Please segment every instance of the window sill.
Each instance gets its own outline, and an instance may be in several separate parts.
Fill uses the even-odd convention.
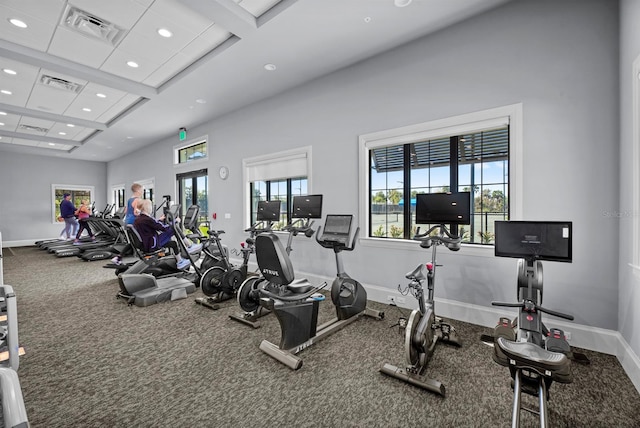
[[[364,247],[380,248],[398,250],[423,251],[425,250],[420,247],[418,242],[416,241],[401,239],[362,238],[359,238],[358,243]],[[460,252],[470,256],[479,257],[494,257],[494,245],[485,245],[463,244]]]

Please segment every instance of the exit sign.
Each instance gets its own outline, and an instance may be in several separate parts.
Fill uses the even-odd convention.
[[[180,128],[179,133],[179,140],[182,141],[186,140],[187,136],[187,132],[186,128]]]

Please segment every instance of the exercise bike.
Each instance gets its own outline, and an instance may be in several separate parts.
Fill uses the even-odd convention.
[[[562,330],[555,328],[549,330],[542,322],[542,313],[573,321],[573,316],[542,307],[543,279],[542,260],[571,262],[571,222],[498,222],[496,223],[495,256],[518,258],[517,303],[492,302],[493,306],[512,307],[518,308],[518,318],[513,322],[502,316],[494,332],[494,361],[501,365],[509,367],[514,393],[512,412],[512,428],[519,428],[521,411],[525,410],[538,415],[540,426],[544,428],[549,426],[547,404],[552,382],[571,383],[572,379],[570,368],[571,359],[586,363],[590,362],[584,354],[573,353]],[[521,396],[522,392],[538,397],[538,409],[531,409],[523,406]]]
[[[216,255],[210,255],[205,249],[206,259],[215,261],[214,265],[206,269],[200,280],[200,286],[202,291],[207,297],[196,298],[195,302],[201,305],[214,310],[220,309],[218,303],[234,298],[240,286],[246,279],[248,275],[248,262],[251,254],[255,252],[255,236],[259,234],[271,230],[271,223],[263,224],[263,222],[257,222],[244,231],[250,233],[250,236],[241,244],[242,264],[238,266],[231,263],[229,259],[228,253],[221,243],[220,235],[225,232],[221,230],[215,231],[208,231],[212,241],[215,242],[217,249]]]
[[[288,233],[286,252],[287,256],[291,253],[293,238],[299,235],[303,235],[308,238],[312,237],[315,232],[312,226],[315,218],[321,218],[322,204],[322,195],[294,196],[292,206],[292,214],[293,220],[281,230]],[[229,315],[230,319],[237,321],[256,329],[260,327],[259,319],[271,312],[267,308],[259,304],[259,290],[267,281],[263,275],[250,277],[242,283],[237,292],[237,301],[243,312]],[[257,219],[268,222],[267,227],[259,232],[271,232],[271,224],[280,218],[280,201],[259,201]],[[307,282],[306,279],[298,279],[295,283]]]
[[[293,271],[290,260],[274,234],[262,234],[256,240],[256,252],[260,269],[265,279],[258,291],[260,305],[275,313],[281,328],[281,339],[278,346],[264,339],[259,346],[262,351],[294,370],[301,368],[303,361],[297,354],[315,343],[352,323],[362,316],[368,316],[380,320],[384,318],[384,313],[366,307],[367,299],[366,290],[359,282],[349,277],[344,270],[340,255],[342,251],[350,251],[354,249],[359,229],[355,232],[350,246],[349,241],[352,215],[328,215],[325,224],[325,232],[320,239],[321,228],[317,229],[316,240],[322,246],[333,250],[336,256],[337,274],[331,289],[331,298],[336,310],[336,317],[321,325],[317,325],[319,304],[326,297],[318,292],[325,287],[326,283],[314,286],[307,281],[295,283]]]
[[[459,251],[462,237],[453,235],[443,223],[432,227],[421,235],[419,227],[413,239],[419,241],[422,248],[432,248],[432,257],[430,262],[418,265],[415,269],[404,276],[410,281],[404,290],[398,285],[399,291],[403,294],[411,293],[418,301],[419,309],[412,311],[405,328],[405,349],[406,367],[400,367],[387,363],[382,364],[380,372],[386,375],[391,376],[423,389],[445,396],[445,386],[437,380],[425,377],[424,374],[438,342],[443,342],[460,347],[461,345],[455,328],[443,320],[435,314],[434,290],[436,270],[436,252],[438,246],[443,245],[452,251]],[[427,293],[426,299],[422,283],[427,280]],[[425,266],[427,271],[425,276]]]

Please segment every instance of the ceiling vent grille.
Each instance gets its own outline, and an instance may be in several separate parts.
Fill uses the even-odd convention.
[[[83,86],[81,84],[56,77],[48,75],[43,74],[40,78],[40,83],[44,85],[69,92],[79,93]]]
[[[124,30],[109,22],[69,4],[68,4],[62,19],[62,25],[82,34],[89,37],[101,40],[113,46],[119,42],[124,32]]]
[[[27,124],[22,124],[19,128],[27,131],[31,131],[35,132],[42,133],[46,134],[49,130],[49,129]]]

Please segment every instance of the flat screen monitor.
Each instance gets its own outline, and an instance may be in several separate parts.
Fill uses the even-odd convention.
[[[258,203],[256,221],[279,221],[280,217],[281,209],[281,200],[273,200],[271,201],[259,201]]]
[[[327,215],[325,220],[325,224],[323,234],[323,239],[331,239],[346,236],[347,240],[349,238],[353,215]]]
[[[551,222],[535,221],[495,221],[495,256],[564,262],[572,262],[572,222],[563,222],[555,221]]]
[[[470,192],[459,192],[457,193],[429,193],[416,195],[416,224],[470,224],[470,206],[471,196]]]
[[[292,218],[322,218],[322,195],[307,195],[305,196],[295,196],[293,199],[293,209]]]

